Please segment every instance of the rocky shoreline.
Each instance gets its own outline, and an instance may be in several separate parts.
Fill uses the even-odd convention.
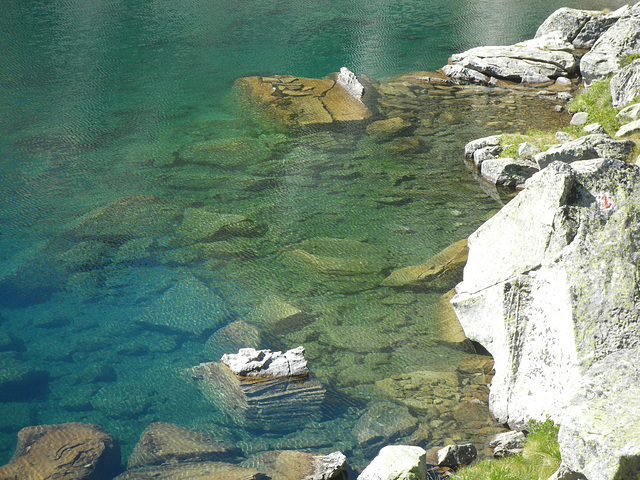
[[[637,398],[639,354],[637,257],[640,174],[630,163],[635,142],[615,139],[589,123],[592,133],[578,138],[558,136],[559,142],[542,149],[519,143],[516,157],[500,156],[517,146],[503,144],[500,134],[471,142],[465,152],[480,176],[494,187],[524,189],[518,196],[470,237],[422,264],[391,270],[386,254],[367,245],[328,239],[301,242],[282,251],[284,260],[311,269],[321,277],[338,283],[345,292],[374,286],[445,291],[462,281],[444,297],[446,311],[450,297],[464,333],[453,317],[444,327],[443,340],[467,349],[470,339],[486,347],[496,360],[482,365],[458,365],[456,372],[411,372],[377,381],[375,386],[398,404],[393,413],[387,404],[369,407],[356,426],[358,441],[375,459],[357,478],[433,478],[474,460],[475,447],[465,444],[429,452],[417,446],[386,445],[404,439],[420,444],[423,437],[410,410],[422,410],[436,421],[444,415],[475,430],[493,431],[486,421],[487,404],[498,421],[521,430],[529,419],[543,420],[548,416],[562,425],[560,436],[563,463],[554,480],[629,478],[640,469]],[[282,76],[245,78],[236,83],[249,103],[268,120],[288,129],[348,125],[363,129],[370,140],[391,153],[422,152],[420,134],[432,126],[416,122],[413,113],[428,84],[429,94],[438,95],[438,89],[501,88],[497,96],[521,116],[515,105],[523,96],[547,103],[550,117],[569,120],[562,107],[583,80],[587,85],[612,75],[611,94],[616,108],[626,107],[622,116],[630,123],[614,137],[634,136],[639,109],[631,105],[640,90],[640,42],[640,7],[640,3],[609,13],[561,9],[544,21],[534,39],[508,47],[478,47],[454,56],[441,72],[416,72],[380,82],[362,78],[364,88],[348,70],[321,80]],[[240,451],[208,435],[168,423],[156,422],[147,427],[122,473],[118,440],[96,425],[81,423],[36,426],[21,430],[13,460],[0,468],[0,478],[40,479],[57,478],[120,480],[153,479],[345,479],[349,460],[340,452],[316,454],[284,449],[260,453],[242,461]],[[241,351],[252,363],[275,365],[276,374],[248,381],[247,370],[230,371],[217,362],[198,365],[187,371],[205,397],[228,406],[240,425],[265,428],[264,411],[270,411],[267,431],[316,421],[327,390],[307,372],[301,351],[280,355]],[[173,248],[233,237],[254,238],[266,234],[263,226],[244,216],[215,213],[192,207],[170,210],[149,197],[132,197],[115,203],[67,233],[84,240],[82,251],[57,253],[63,261],[83,264],[105,255],[102,241],[125,245],[145,236],[140,219],[152,212],[169,223],[182,222],[170,241]],[[171,296],[179,297],[194,287],[185,280],[166,291],[167,299],[136,322],[200,337],[221,319],[166,311]],[[176,162],[214,162],[221,147],[202,144],[179,151]],[[279,325],[312,322],[311,316],[291,307],[274,321]],[[224,306],[209,297],[194,299],[194,308],[223,312]],[[378,200],[381,205],[402,205],[408,194],[396,191]],[[112,229],[123,211],[132,217],[117,236]],[[233,169],[244,162],[241,149],[237,157],[219,156]],[[239,325],[229,338],[247,340],[250,328]],[[511,440],[499,442],[496,452],[512,451]],[[526,117],[513,122],[547,124],[544,119]],[[257,330],[254,340],[258,348],[269,342]],[[437,389],[447,401],[438,404],[429,396]],[[395,423],[378,426],[380,416],[392,416]],[[256,144],[244,153],[256,154],[262,148]],[[126,251],[147,250],[136,243]],[[482,389],[493,379],[490,395]],[[341,259],[335,252],[353,253]]]

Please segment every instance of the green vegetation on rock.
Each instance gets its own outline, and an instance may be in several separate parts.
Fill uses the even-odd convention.
[[[559,427],[550,420],[541,423],[531,422],[523,453],[499,459],[490,459],[484,460],[472,466],[462,469],[451,478],[457,480],[536,480],[549,477],[560,467],[560,455],[558,441],[558,431]]]

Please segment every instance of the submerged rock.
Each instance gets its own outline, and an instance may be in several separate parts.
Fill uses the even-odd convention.
[[[410,435],[418,426],[418,420],[410,414],[408,408],[404,406],[400,406],[390,403],[381,402],[370,405],[365,412],[358,420],[355,425],[352,432],[363,450],[368,454],[374,453],[385,445],[398,441],[401,438]]]
[[[82,423],[67,423],[55,425],[45,425],[23,428],[18,434],[18,443],[13,457],[10,463],[0,467],[0,478],[7,479],[34,480],[71,478],[79,480],[110,480],[120,468],[120,450],[117,440],[97,425]]]
[[[425,262],[418,266],[405,267],[394,271],[382,281],[381,285],[391,287],[403,287],[407,286],[427,289],[448,290],[454,287],[462,278],[462,272],[467,259],[468,250],[466,238],[448,247]]]
[[[555,162],[530,179],[524,191],[469,237],[469,256],[462,283],[456,287],[457,294],[451,301],[467,336],[485,346],[494,357],[496,374],[492,382],[490,401],[491,411],[500,422],[520,429],[531,419],[544,420],[547,415],[562,423],[564,412],[586,369],[596,361],[615,351],[640,345],[640,330],[637,323],[628,320],[640,316],[640,288],[636,280],[640,236],[637,231],[640,190],[640,173],[634,166],[614,160],[598,159],[570,164]]]
[[[221,462],[198,462],[196,463],[170,464],[127,470],[113,480],[176,480],[180,479],[199,480],[260,480],[266,476],[254,469],[246,468],[233,464]]]
[[[224,445],[209,435],[172,424],[163,422],[157,422],[152,424],[144,431],[129,458],[127,465],[128,469],[171,463],[215,461],[232,458],[239,453],[237,449]]]

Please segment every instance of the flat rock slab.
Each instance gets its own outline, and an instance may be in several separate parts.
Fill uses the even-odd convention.
[[[289,127],[303,127],[313,125],[326,125],[334,122],[361,121],[370,117],[371,113],[366,105],[352,95],[333,79],[314,79],[282,75],[277,75],[270,77],[246,77],[238,79],[235,84],[236,88],[254,105],[279,124]]]
[[[240,377],[268,378],[287,377],[295,377],[306,376],[310,373],[304,355],[305,349],[301,346],[282,353],[281,351],[273,352],[267,349],[263,350],[257,350],[253,348],[241,348],[237,354],[226,354],[222,356],[221,362],[225,365],[236,375]]]

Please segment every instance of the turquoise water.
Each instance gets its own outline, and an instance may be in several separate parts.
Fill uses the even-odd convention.
[[[378,286],[385,274],[396,268],[418,264],[473,231],[507,199],[475,181],[461,159],[462,146],[471,138],[503,131],[525,131],[529,120],[542,126],[563,120],[529,113],[549,110],[546,105],[476,88],[412,87],[413,100],[391,95],[376,114],[409,118],[420,147],[401,151],[371,140],[360,126],[284,133],[260,122],[237,103],[231,84],[241,76],[287,74],[319,78],[344,66],[378,81],[404,72],[437,69],[454,53],[479,44],[509,44],[532,36],[541,20],[558,7],[601,8],[618,4],[580,1],[314,1],[269,2],[69,1],[6,1],[0,5],[1,96],[0,111],[1,196],[0,349],[0,462],[10,459],[18,429],[33,424],[85,421],[99,424],[119,438],[126,456],[149,423],[162,420],[205,431],[242,448],[244,455],[275,448],[343,449],[357,467],[374,451],[356,438],[354,429],[374,403],[387,402],[385,409],[403,401],[383,396],[375,383],[414,371],[452,372],[470,351],[442,340],[434,323],[436,305],[443,291],[395,290]],[[239,425],[197,391],[184,370],[242,345],[242,338],[281,349],[305,345],[312,370],[330,391],[321,416],[297,428],[272,433]],[[426,446],[485,435],[495,427],[487,421],[466,432],[458,417],[418,408],[411,411],[421,426],[402,438]],[[342,256],[347,260],[376,265],[363,273],[327,274],[321,262]],[[240,225],[214,237],[195,235],[185,226],[224,221]],[[230,324],[242,327],[236,337],[215,332]],[[461,389],[472,381],[459,372]],[[205,147],[206,155],[188,154]]]

